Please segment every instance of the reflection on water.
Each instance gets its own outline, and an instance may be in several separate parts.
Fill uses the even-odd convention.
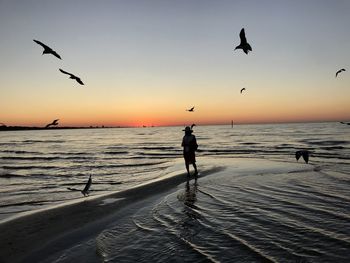
[[[346,262],[350,253],[350,231],[349,227],[350,213],[348,204],[350,200],[350,184],[339,183],[349,179],[345,174],[321,170],[314,171],[308,164],[296,169],[292,164],[288,166],[282,163],[266,172],[257,162],[257,170],[251,169],[249,164],[249,170],[228,170],[204,177],[199,178],[198,182],[192,181],[184,184],[176,191],[159,200],[154,206],[138,210],[133,217],[134,222],[128,224],[105,230],[97,239],[97,247],[106,252],[102,258],[107,261],[116,262],[122,261],[157,262],[171,261],[178,262],[188,261],[193,262]]]

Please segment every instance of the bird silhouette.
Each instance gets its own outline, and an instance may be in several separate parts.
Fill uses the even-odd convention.
[[[240,93],[241,93],[246,90],[246,88],[242,88],[240,91]]]
[[[350,123],[342,122],[342,121],[339,123],[343,124],[350,125]]]
[[[240,45],[236,46],[235,49],[235,50],[237,49],[241,49],[245,52],[244,53],[248,54],[249,51],[252,51],[252,49],[250,45],[247,41],[246,39],[245,32],[244,28],[242,28],[239,35],[240,37]]]
[[[193,123],[191,126],[191,131],[195,125],[196,126],[197,125]]]
[[[88,180],[84,188],[81,192],[84,196],[88,196],[90,191],[89,190],[92,183],[91,175],[90,175]]]
[[[49,128],[50,126],[54,126],[58,125],[58,120],[60,119],[56,119],[51,123],[46,125],[45,128]]]
[[[79,84],[84,85],[84,84],[79,77],[76,76],[72,74],[61,69],[58,69],[64,74],[66,74],[70,76],[70,79],[75,79]]]
[[[37,40],[33,40],[34,42],[38,44],[44,48],[42,55],[47,54],[51,54],[60,59],[61,59],[60,55],[53,50],[49,47],[41,42]]]
[[[306,150],[298,150],[300,151],[296,151],[295,155],[297,162],[301,156],[302,156],[305,162],[308,163],[309,159],[309,152]]]
[[[186,111],[193,112],[194,112],[194,107],[191,108],[186,110]]]
[[[337,77],[339,73],[343,72],[341,71],[347,71],[343,68],[339,70],[338,70],[335,75],[335,77]]]

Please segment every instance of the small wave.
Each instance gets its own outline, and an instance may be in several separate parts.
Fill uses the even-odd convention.
[[[4,153],[8,153],[21,154],[40,154],[40,152],[27,151],[19,150],[0,150],[0,152]]]
[[[107,151],[103,153],[113,155],[125,154],[128,154],[128,152],[126,151]]]
[[[25,177],[29,177],[27,176],[18,174],[8,173],[4,172],[6,173],[0,173],[0,178],[16,178],[21,177],[21,178]]]
[[[178,147],[162,146],[146,146],[144,147],[140,147],[140,149],[147,150],[178,150]]]
[[[63,143],[66,141],[64,140],[24,140],[23,143],[27,144],[42,143]],[[18,143],[20,143],[19,141]]]
[[[38,160],[38,161],[42,160],[42,161],[61,160],[88,160],[92,158],[90,157],[84,157],[80,156],[70,157],[49,156],[45,157],[46,156],[27,156],[29,157],[21,156],[6,156],[4,157],[0,157],[0,159],[7,160],[21,160],[26,161],[24,160],[34,161]]]
[[[341,145],[345,145],[349,144],[349,141],[339,140],[315,140],[303,139],[305,140],[301,140],[300,142],[312,145],[327,146]]]
[[[53,166],[3,166],[3,169],[12,170],[22,170],[39,169],[54,169],[59,168],[61,167]]]

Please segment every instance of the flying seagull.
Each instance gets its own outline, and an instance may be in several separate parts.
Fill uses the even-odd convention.
[[[194,112],[194,107],[193,107],[190,109],[189,109],[185,111]]]
[[[58,125],[58,120],[60,119],[56,119],[51,123],[46,125],[45,128],[49,128],[50,126],[54,126]]]
[[[301,156],[302,156],[305,162],[308,163],[309,157],[309,152],[306,150],[299,150],[301,151],[296,151],[295,155],[297,162]]]
[[[47,54],[51,54],[60,59],[61,59],[60,55],[53,50],[49,47],[41,42],[37,40],[32,40],[36,43],[40,45],[44,48],[44,50],[42,54],[42,55]]]
[[[250,45],[247,41],[245,36],[245,32],[244,28],[242,28],[239,35],[240,37],[240,45],[239,45],[235,47],[235,51],[237,49],[242,49],[247,55],[249,51],[252,51],[252,49]]]
[[[80,78],[72,74],[61,69],[59,69],[61,72],[70,76],[70,79],[75,79],[79,84],[84,85],[84,83],[82,82]]]
[[[246,90],[246,88],[242,88],[240,91],[240,93],[241,93]]]
[[[84,188],[81,192],[84,196],[88,196],[90,191],[89,190],[92,183],[91,175],[90,175],[88,180]]]
[[[335,78],[336,76],[337,78],[337,75],[343,71],[347,71],[343,68],[339,70],[336,72]]]
[[[197,125],[193,123],[191,126],[191,131],[195,125],[196,126]]]

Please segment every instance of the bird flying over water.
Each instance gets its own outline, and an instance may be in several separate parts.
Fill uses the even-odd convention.
[[[246,88],[242,88],[240,91],[240,93],[241,93],[246,90]]]
[[[60,59],[61,59],[60,55],[53,50],[49,47],[41,42],[37,40],[33,40],[34,42],[38,44],[44,48],[42,55],[47,54],[51,54]]]
[[[295,155],[297,162],[301,156],[302,156],[305,162],[308,163],[309,157],[309,152],[306,150],[298,150],[300,151],[296,151]]]
[[[194,107],[190,108],[192,109],[188,109],[185,111],[194,112]]]
[[[84,188],[81,192],[84,196],[88,196],[90,191],[89,190],[92,183],[91,175],[90,175],[88,180]]]
[[[349,123],[343,122],[342,121],[339,123],[343,124],[350,125],[350,121]]]
[[[347,71],[343,68],[341,69],[336,72],[335,78],[336,77],[337,77],[339,73],[343,72],[341,71]]]
[[[238,49],[242,49],[247,55],[249,51],[252,51],[252,49],[250,45],[247,41],[246,39],[245,32],[244,28],[242,28],[239,35],[240,37],[240,45],[236,46],[235,49],[235,50]]]
[[[76,76],[72,74],[61,69],[58,69],[64,74],[66,74],[70,76],[70,79],[75,79],[79,84],[84,85],[84,84],[79,77]]]
[[[191,126],[191,131],[195,125],[196,126],[197,125],[193,123]]]
[[[55,126],[58,125],[58,120],[60,119],[56,119],[51,123],[46,125],[45,128],[47,128],[51,126]]]

